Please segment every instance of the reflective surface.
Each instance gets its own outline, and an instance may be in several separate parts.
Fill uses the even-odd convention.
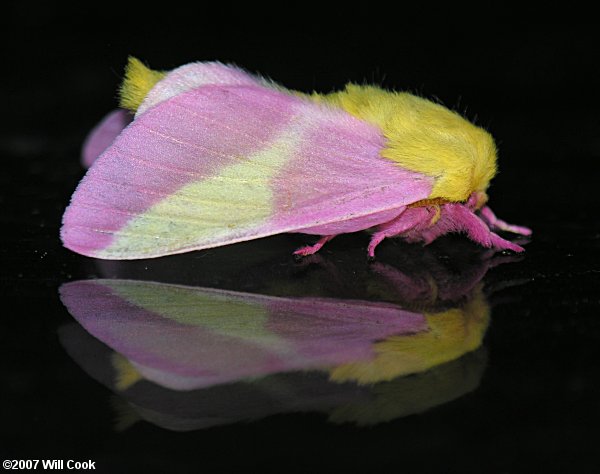
[[[361,40],[349,45],[304,34],[303,45],[257,39],[255,27],[246,42],[219,40],[190,29],[182,41],[153,34],[106,37],[106,28],[91,40],[87,29],[76,38],[55,38],[58,17],[27,11],[38,23],[30,30],[17,20],[18,32],[40,31],[46,34],[24,56],[5,59],[12,70],[6,99],[14,119],[3,129],[0,143],[6,167],[0,176],[2,213],[2,393],[0,454],[6,459],[95,459],[98,472],[379,472],[596,472],[597,428],[600,418],[598,380],[600,349],[600,234],[596,194],[598,172],[597,65],[583,53],[597,41],[585,31],[579,41],[544,33],[489,35],[476,44],[451,35],[414,42],[415,35],[375,44]],[[62,248],[57,236],[61,215],[82,173],[78,152],[88,129],[111,107],[120,69],[128,53],[135,53],[159,68],[204,58],[229,59],[302,90],[330,90],[348,80],[360,82],[377,70],[388,75],[384,85],[438,95],[448,104],[467,103],[500,142],[500,170],[489,192],[494,209],[507,220],[532,227],[534,234],[524,256],[490,254],[460,236],[448,236],[425,248],[392,240],[383,243],[373,264],[365,260],[369,234],[340,235],[317,256],[297,262],[290,255],[297,246],[314,241],[310,236],[284,235],[216,249],[145,261],[109,262],[80,257]],[[29,44],[23,32],[11,43]]]
[[[458,236],[443,239],[427,248],[390,240],[375,263],[365,262],[364,245],[369,236],[356,235],[339,239],[328,252],[296,263],[289,254],[299,236],[281,236],[210,251],[140,262],[110,262],[82,259],[57,248],[40,257],[35,272],[18,276],[11,290],[21,303],[6,319],[13,328],[6,337],[8,402],[6,414],[10,451],[24,456],[32,447],[45,456],[84,456],[100,460],[108,473],[122,465],[167,468],[167,458],[178,471],[197,464],[197,451],[205,457],[203,464],[243,470],[246,460],[228,455],[231,444],[255,465],[269,465],[275,459],[299,458],[299,466],[335,465],[379,466],[408,456],[407,463],[437,472],[445,461],[419,458],[431,450],[439,453],[475,446],[473,456],[453,463],[473,470],[500,445],[517,452],[523,446],[547,453],[548,443],[560,452],[573,449],[573,437],[585,455],[592,438],[592,421],[596,417],[595,360],[597,348],[595,273],[584,270],[590,262],[567,255],[559,256],[563,264],[572,264],[566,281],[561,271],[541,273],[555,265],[547,261],[547,243],[531,241],[526,258],[488,253]],[[367,461],[359,451],[379,459]]]
[[[252,286],[281,294],[293,291],[293,296],[270,296],[254,293],[133,280],[102,279],[71,282],[60,287],[61,300],[80,325],[72,323],[58,329],[61,343],[76,363],[119,396],[128,401],[140,418],[179,431],[266,417],[275,413],[325,411],[333,421],[373,424],[429,409],[475,389],[485,367],[485,350],[479,350],[490,319],[490,307],[481,280],[489,268],[507,259],[476,250],[467,266],[456,274],[440,263],[429,249],[421,249],[404,271],[383,263],[355,265],[352,271],[320,255],[291,266],[292,275],[277,275],[263,270],[270,262],[254,261]],[[327,296],[326,283],[332,280],[357,296],[352,299]],[[173,270],[190,260],[186,256],[173,258],[168,265]],[[172,415],[181,405],[189,407],[189,420],[184,412]],[[113,272],[131,265],[113,263]],[[248,253],[262,243],[246,244]],[[227,277],[227,270],[212,273]]]

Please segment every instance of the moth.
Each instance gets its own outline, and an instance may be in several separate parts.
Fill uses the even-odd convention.
[[[375,86],[348,84],[344,90],[327,94],[305,94],[288,90],[273,82],[219,62],[195,62],[167,72],[153,71],[136,59],[130,57],[121,91],[121,106],[134,114],[131,121],[123,111],[108,117],[91,135],[84,150],[84,161],[93,163],[77,188],[64,215],[61,236],[64,246],[80,254],[103,259],[140,259],[216,247],[282,233],[302,233],[320,236],[316,243],[294,251],[298,256],[312,255],[338,234],[369,230],[372,234],[367,253],[370,258],[384,238],[401,237],[410,242],[430,243],[441,235],[456,231],[487,248],[520,252],[524,248],[497,235],[495,229],[528,236],[531,230],[499,220],[487,205],[486,191],[497,170],[497,151],[492,135],[441,105],[408,93],[387,91]]]

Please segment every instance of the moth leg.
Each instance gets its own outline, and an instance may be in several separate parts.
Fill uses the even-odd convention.
[[[314,245],[302,247],[296,250],[293,254],[294,255],[302,256],[306,256],[314,254],[322,248],[324,244],[333,239],[336,235],[329,235],[325,236],[322,236]]]
[[[490,230],[486,223],[467,208],[461,205],[453,204],[444,206],[449,214],[448,216],[452,221],[457,230],[461,230],[465,232],[470,239],[483,246],[488,248],[492,247],[499,250],[503,250],[507,249],[517,252],[522,252],[525,250],[520,246],[502,238]]]
[[[386,238],[386,234],[384,231],[380,231],[373,234],[368,246],[368,258],[374,260],[375,256],[374,252],[376,247]]]
[[[521,226],[513,225],[509,224],[502,220],[498,218],[488,206],[484,206],[480,211],[481,216],[486,223],[492,228],[498,229],[518,234],[527,236],[532,234],[531,229]]]
[[[429,208],[425,207],[407,208],[404,212],[394,219],[377,227],[377,231],[373,234],[368,247],[368,257],[373,260],[375,248],[386,238],[400,235],[414,228],[423,224],[429,225],[433,217],[435,217],[435,212]]]

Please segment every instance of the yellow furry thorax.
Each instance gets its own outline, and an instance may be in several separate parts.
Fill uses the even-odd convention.
[[[428,199],[449,202],[465,202],[473,192],[485,192],[496,172],[496,147],[493,139],[489,133],[471,123],[457,113],[441,105],[409,93],[388,91],[375,86],[348,84],[344,90],[327,94],[297,94],[313,101],[341,108],[358,118],[378,127],[386,139],[386,146],[381,152],[382,156],[397,163],[404,168],[433,178],[434,184]],[[130,57],[120,91],[121,106],[135,112],[155,84],[166,76],[167,72],[151,70],[136,58]]]
[[[155,84],[166,76],[167,72],[153,70],[144,65],[141,61],[133,57],[129,57],[125,70],[125,76],[120,89],[120,106],[133,112],[137,110],[150,90],[154,87]]]
[[[387,91],[375,86],[364,86],[348,84],[344,90],[325,95],[312,94],[313,99],[340,107],[356,117],[379,127],[387,140],[386,147],[381,151],[382,156],[396,162],[404,168],[432,177],[435,181],[432,192],[428,198],[432,200],[438,199],[449,202],[465,202],[473,192],[485,192],[496,171],[496,146],[490,134],[481,128],[474,125],[455,112],[441,105],[408,93]]]

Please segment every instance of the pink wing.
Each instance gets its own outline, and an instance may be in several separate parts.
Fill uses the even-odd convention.
[[[261,85],[274,87],[272,83],[258,76],[250,74],[236,66],[223,64],[219,62],[193,62],[179,67],[170,72],[165,78],[157,83],[148,93],[136,113],[136,117],[142,114],[150,108],[177,95],[199,87],[208,85],[249,86]]]
[[[208,85],[268,85],[267,81],[244,71],[234,66],[224,64],[217,62],[196,62],[181,66],[170,72],[166,78],[158,82],[149,92],[135,114],[137,116],[159,103],[179,94],[198,87]],[[82,163],[87,169],[110,146],[121,132],[133,119],[133,114],[126,109],[116,109],[105,116],[101,121],[87,136],[82,149]]]
[[[430,194],[433,179],[404,169],[379,155],[385,140],[378,129],[340,110],[320,105],[275,88],[259,85],[215,85],[209,84],[179,93],[159,102],[137,117],[94,164],[78,187],[64,216],[61,236],[66,247],[84,255],[109,259],[145,258],[219,246],[285,232],[321,233],[325,231],[352,232],[386,222],[400,214],[406,205],[425,198]]]
[[[131,113],[123,109],[116,109],[105,116],[101,121],[87,136],[82,149],[82,164],[88,169],[98,157],[108,148],[127,125],[132,121],[133,117]]]

